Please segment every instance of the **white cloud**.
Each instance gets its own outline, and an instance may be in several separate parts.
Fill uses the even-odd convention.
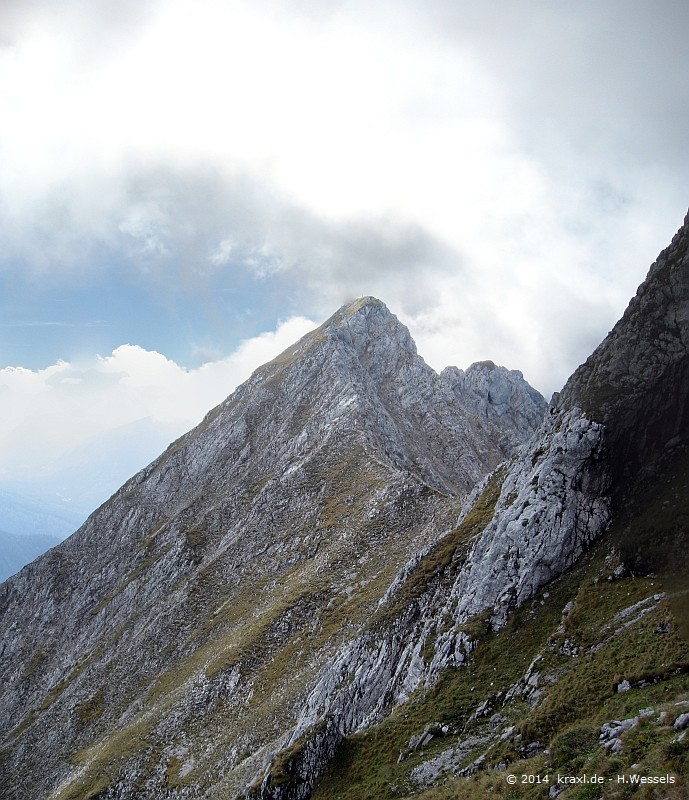
[[[229,357],[188,370],[161,354],[133,345],[122,345],[105,357],[96,356],[80,363],[60,362],[38,371],[21,368],[0,369],[0,480],[40,482],[41,477],[59,471],[61,460],[71,452],[112,432],[144,419],[168,432],[170,441],[198,423],[207,411],[228,396],[256,367],[272,358],[314,327],[314,322],[297,316],[280,324],[277,329],[244,341]],[[153,450],[145,454],[141,467],[159,453]],[[83,481],[91,480],[88,463],[84,463]]]
[[[689,66],[684,39],[688,5],[673,0],[567,4],[508,0],[499,4],[441,0],[390,3],[217,0],[112,3],[71,0],[58,4],[9,2],[11,42],[0,48],[0,155],[0,233],[7,270],[20,258],[29,270],[60,272],[94,267],[86,255],[101,242],[145,272],[153,259],[167,291],[194,284],[183,275],[244,268],[257,277],[282,279],[299,299],[299,312],[324,319],[347,297],[376,294],[409,324],[422,352],[435,367],[487,357],[519,369],[543,392],[554,391],[612,325],[656,254],[681,222],[688,175],[682,152],[689,130],[685,99]]]
[[[549,8],[523,15],[509,2],[505,13],[475,12],[465,3],[431,3],[426,13],[411,4],[338,4],[327,14],[296,13],[291,4],[176,0],[163,4],[142,4],[149,11],[140,17],[129,7],[129,35],[112,38],[100,4],[67,3],[84,17],[43,6],[13,48],[5,49],[0,109],[4,122],[0,142],[7,156],[1,180],[9,209],[27,222],[39,207],[59,195],[63,225],[104,236],[122,229],[141,241],[144,254],[161,247],[154,229],[171,224],[152,200],[132,197],[123,184],[131,164],[168,163],[189,166],[202,160],[230,181],[237,170],[273,188],[279,198],[305,207],[327,221],[389,216],[417,224],[452,247],[471,250],[478,266],[490,239],[509,246],[524,221],[538,237],[549,228],[562,229],[562,217],[572,213],[589,224],[599,208],[583,211],[591,200],[589,184],[576,186],[571,158],[585,158],[589,180],[610,179],[609,157],[614,154],[619,190],[639,195],[642,164],[623,155],[646,145],[655,131],[659,162],[666,136],[661,123],[675,97],[666,87],[656,122],[634,118],[636,109],[646,112],[654,88],[638,80],[634,92],[624,92],[620,66],[631,60],[624,47],[611,50],[596,26],[611,18],[587,3],[580,13]],[[638,51],[644,46],[643,19],[623,26]],[[266,230],[275,224],[274,209],[264,208]],[[608,80],[597,81],[590,60]],[[454,10],[453,24],[445,24],[449,8]],[[628,135],[616,149],[624,124]],[[607,115],[601,122],[600,107],[607,103]],[[637,122],[638,141],[628,127]]]

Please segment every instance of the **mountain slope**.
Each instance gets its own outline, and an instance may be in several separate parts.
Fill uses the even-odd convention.
[[[365,298],[345,308],[256,373],[229,398],[93,514],[76,534],[0,587],[2,696],[0,714],[15,723],[3,744],[2,770],[12,797],[196,797],[201,788],[211,796],[239,792],[259,774],[287,741],[316,675],[374,611],[382,594],[408,559],[453,526],[466,491],[532,433],[546,405],[518,374],[491,367],[493,396],[511,395],[520,413],[512,415],[473,386],[471,411],[461,405],[468,388],[434,373],[417,354],[408,332],[378,300]]]
[[[592,506],[611,520],[603,538],[588,537],[588,552],[564,575],[529,595],[500,563],[516,548],[519,555],[514,577],[533,578],[533,562],[522,557],[534,545],[553,555],[563,543],[564,516],[558,533],[546,547],[533,534],[554,532],[553,518],[544,528],[526,518],[522,537],[502,539],[494,568],[465,570],[474,558],[450,561],[417,600],[423,618],[431,623],[453,616],[431,647],[425,639],[422,662],[415,667],[418,688],[407,703],[371,728],[366,724],[339,732],[351,734],[343,741],[336,734],[326,758],[318,761],[317,735],[301,743],[286,762],[276,763],[257,794],[263,797],[307,797],[298,789],[310,775],[326,770],[315,786],[313,798],[351,800],[390,794],[439,800],[460,797],[626,797],[643,787],[647,797],[687,798],[689,778],[689,749],[683,729],[689,724],[689,551],[689,458],[687,454],[687,342],[689,338],[689,217],[669,247],[661,254],[618,325],[557,396],[541,430],[523,452],[532,455],[490,477],[498,501],[487,515],[481,499],[468,502],[465,519],[482,511],[481,532],[475,539],[474,551],[490,553],[491,530],[507,529],[520,498],[511,485],[528,479],[539,453],[561,433],[563,421],[576,418],[584,431],[600,433],[599,446],[566,487],[588,487]],[[462,644],[462,669],[445,669],[433,681],[434,666],[445,658],[444,644],[452,640]],[[604,785],[552,785],[557,774],[605,774]],[[503,598],[488,590],[499,575],[498,584],[512,591],[506,614]],[[404,636],[420,638],[427,629],[407,622]],[[545,502],[551,511],[562,507],[559,490]],[[345,685],[359,665],[340,670]],[[550,781],[523,780],[522,776],[550,776]],[[538,477],[562,472],[553,464]],[[468,605],[474,619],[458,614]],[[508,772],[516,778],[512,787],[505,779]]]

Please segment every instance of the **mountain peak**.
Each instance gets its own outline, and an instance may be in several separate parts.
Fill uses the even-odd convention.
[[[355,349],[359,355],[365,355],[370,362],[381,359],[380,366],[385,367],[385,362],[397,362],[400,355],[405,356],[417,356],[416,346],[408,330],[388,308],[384,303],[368,295],[340,308],[325,324],[326,329],[331,330]]]
[[[371,296],[365,296],[342,306],[320,327],[325,330],[337,330],[348,326],[363,331],[373,327],[378,329],[382,327],[400,327],[406,329],[381,300]]]
[[[369,309],[382,309],[389,313],[389,311],[382,301],[372,296],[363,296],[341,307],[338,312],[346,316],[351,316],[365,309],[367,314]]]
[[[332,354],[343,347],[358,358],[368,368],[380,376],[393,374],[400,369],[400,358],[404,363],[411,358],[421,360],[409,331],[387,307],[383,302],[373,296],[365,296],[344,305],[322,324],[286,350],[273,361],[271,365],[291,363],[314,347],[325,346]]]
[[[484,473],[506,457],[537,428],[545,412],[545,400],[517,374],[495,366],[493,379],[472,382],[472,368],[468,370],[467,391],[456,391],[455,382],[438,375],[417,352],[416,346],[406,326],[378,299],[367,295],[343,306],[326,321],[253,375],[249,385],[268,389],[272,408],[280,407],[282,416],[296,418],[291,430],[298,431],[300,452],[335,438],[341,440],[353,432],[376,457],[412,474],[434,489],[451,494],[464,495]],[[498,404],[508,394],[514,413]],[[234,407],[237,400],[228,397],[227,408]]]

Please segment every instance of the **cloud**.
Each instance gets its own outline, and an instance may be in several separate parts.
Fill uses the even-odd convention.
[[[106,357],[96,356],[80,363],[59,362],[41,370],[7,368],[0,370],[0,479],[34,483],[59,470],[61,461],[73,450],[81,448],[111,432],[144,420],[168,434],[170,441],[198,423],[209,409],[220,402],[260,364],[269,360],[314,327],[314,322],[296,316],[280,324],[277,329],[246,340],[228,357],[188,370],[161,354],[135,345],[122,345]],[[143,454],[140,468],[159,453],[154,450]],[[85,462],[81,480],[86,480],[91,471]],[[159,440],[153,439],[152,446],[159,446]],[[77,486],[67,490],[76,493]],[[130,475],[120,475],[121,481]]]
[[[4,167],[0,177],[0,272],[78,281],[90,273],[115,269],[142,282],[150,293],[181,297],[253,281],[255,303],[279,296],[283,313],[325,318],[347,297],[377,294],[409,324],[425,356],[437,367],[487,357],[521,370],[547,394],[560,384],[618,317],[658,250],[666,244],[683,216],[688,174],[683,152],[689,129],[686,104],[689,58],[683,39],[689,17],[687,3],[672,0],[569,4],[508,0],[499,4],[443,0],[391,3],[215,0],[113,3],[72,0],[56,5],[37,1],[4,4],[6,38],[0,50],[0,148]]]

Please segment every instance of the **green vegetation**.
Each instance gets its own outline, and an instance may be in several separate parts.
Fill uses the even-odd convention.
[[[689,573],[689,469],[689,452],[675,461],[638,500],[634,507],[634,512],[623,524],[623,530],[619,538],[620,558],[635,575],[656,574],[671,594],[670,605],[685,637],[689,639],[689,585],[686,578]]]
[[[483,531],[493,517],[495,507],[500,495],[505,469],[498,469],[493,473],[484,490],[460,525],[445,535],[422,557],[390,601],[382,610],[382,616],[386,620],[399,614],[426,591],[433,580],[441,578],[451,564],[457,566],[462,563],[468,554],[471,541]]]
[[[96,693],[86,700],[76,705],[75,710],[77,717],[82,725],[87,725],[101,717],[105,709],[105,693],[101,687]]]
[[[149,750],[148,740],[152,727],[151,719],[143,719],[117,730],[105,740],[89,746],[76,753],[73,760],[75,765],[88,768],[74,780],[53,795],[54,800],[91,800],[107,789],[122,763],[127,759],[140,756]]]
[[[542,775],[555,773],[616,775],[637,770],[640,775],[675,775],[677,787],[597,785],[569,787],[560,796],[564,800],[592,798],[685,798],[689,779],[689,741],[680,741],[671,724],[683,707],[674,704],[689,699],[689,644],[682,628],[689,574],[671,576],[665,583],[656,574],[613,576],[623,543],[658,534],[660,516],[650,506],[631,529],[628,521],[615,527],[571,572],[549,585],[532,602],[513,613],[505,629],[484,635],[466,667],[446,670],[432,690],[420,691],[380,725],[346,739],[313,792],[313,800],[361,800],[390,797],[412,797],[424,800],[547,798],[551,784],[507,784],[506,775]],[[413,769],[472,737],[490,737],[489,717],[500,713],[499,732],[514,725],[512,736],[477,739],[461,760],[460,767],[468,767],[481,755],[484,761],[475,773],[463,777],[448,769],[428,787],[413,778]],[[653,708],[653,714],[622,735],[623,750],[614,756],[598,744],[601,724],[638,715],[644,708]],[[519,693],[505,703],[505,694],[522,679],[533,659],[540,696],[533,706]],[[428,729],[439,731],[441,724],[449,732],[445,736],[438,734],[419,752],[408,749],[410,738]],[[484,716],[472,717],[481,701],[489,700]],[[630,681],[631,691],[620,693],[616,688],[624,680]],[[570,600],[575,603],[570,613],[562,619],[560,612]],[[658,601],[653,598],[665,590],[668,596]],[[638,611],[622,614],[639,602]]]
[[[571,774],[580,772],[588,759],[595,755],[599,742],[599,727],[590,725],[584,725],[578,724],[564,730],[553,738],[550,749],[552,763]]]

